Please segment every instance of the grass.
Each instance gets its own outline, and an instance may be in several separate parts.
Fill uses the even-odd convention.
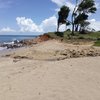
[[[67,40],[71,32],[65,32],[67,31],[63,32],[49,32],[48,35],[52,38],[59,39],[61,39],[64,38],[62,39],[66,38]]]
[[[97,40],[94,44],[94,46],[100,46],[100,40]]]
[[[85,39],[98,40],[96,39],[100,38],[100,32],[94,32],[90,33],[84,34],[79,34],[79,36],[83,37]]]
[[[63,32],[48,32],[47,34],[52,38],[56,39],[60,39],[63,38]]]
[[[73,41],[71,40],[78,41],[76,40],[80,41],[78,40],[83,41],[94,41],[94,46],[100,46],[100,32],[92,32],[85,34],[81,34],[77,32],[76,31],[74,36],[71,35],[71,31],[66,31],[64,32],[49,32],[48,34],[51,38],[64,40],[66,43],[68,40]],[[95,43],[95,41],[96,41],[96,42]]]

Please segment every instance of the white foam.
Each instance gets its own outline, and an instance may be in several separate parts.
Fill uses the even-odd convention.
[[[0,47],[0,51],[7,49],[7,47]]]

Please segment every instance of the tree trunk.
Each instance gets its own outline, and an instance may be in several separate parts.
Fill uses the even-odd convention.
[[[59,20],[57,23],[57,32],[59,32]]]
[[[79,24],[77,24],[75,28],[75,31],[78,32]]]
[[[74,17],[72,13],[72,35],[74,35],[74,24],[73,17]]]
[[[74,31],[75,23],[74,24],[75,16],[74,15],[77,11],[77,6],[78,0],[76,0],[76,4],[72,14],[72,35],[74,35]]]

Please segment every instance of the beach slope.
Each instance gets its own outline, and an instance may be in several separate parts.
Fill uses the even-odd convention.
[[[30,47],[24,48],[17,50],[9,55],[0,58],[0,100],[100,100],[100,58],[99,56],[91,57],[92,56],[86,57],[75,57],[71,58],[65,57],[67,55],[61,55],[60,56],[59,51],[64,51],[65,49],[80,50],[84,49],[87,50],[86,48],[91,48],[91,44],[83,46],[68,44],[58,42],[60,41],[51,40],[50,41],[44,42],[41,43]],[[58,59],[59,57],[65,59]],[[93,50],[95,49],[92,46]]]

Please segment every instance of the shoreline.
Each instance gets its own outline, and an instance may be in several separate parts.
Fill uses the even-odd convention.
[[[80,45],[76,45],[65,43],[62,42],[57,40],[52,39],[47,41],[37,43],[36,45],[31,45],[26,47],[22,47],[14,50],[14,49],[8,52],[2,57],[0,57],[0,99],[4,100],[8,99],[9,100],[45,100],[43,99],[50,100],[58,100],[59,98],[62,100],[67,100],[65,99],[72,100],[88,100],[92,98],[94,99],[92,100],[99,100],[100,96],[99,94],[100,92],[100,88],[99,90],[100,84],[100,56],[92,55],[95,54],[100,53],[100,48],[96,48],[91,46],[91,44]],[[78,57],[77,54],[81,54],[82,57]],[[88,57],[85,55],[89,54],[89,56]],[[81,52],[83,49],[84,53]],[[85,56],[84,58],[83,53]]]
[[[4,45],[5,42],[0,44],[0,50],[1,48],[0,52],[0,56],[5,55],[9,53],[13,52],[22,48],[26,48],[32,46],[33,45],[34,46],[36,44],[46,41],[50,39],[51,38],[47,36],[49,35],[38,35],[40,36],[35,36],[35,38],[29,39],[25,39],[18,41],[20,40],[11,41],[13,42],[8,42],[5,44]]]
[[[62,60],[72,58],[88,57],[91,57],[100,56],[100,49],[99,47],[95,47],[90,44],[77,45],[73,44],[65,43],[58,40],[52,39],[51,39],[47,41],[44,41],[37,43],[34,45],[35,44],[28,45],[18,48],[10,49],[3,51],[3,54],[6,58],[6,56],[9,57],[21,59],[22,58],[27,58],[35,60],[35,59],[40,60],[44,59],[45,60]]]

